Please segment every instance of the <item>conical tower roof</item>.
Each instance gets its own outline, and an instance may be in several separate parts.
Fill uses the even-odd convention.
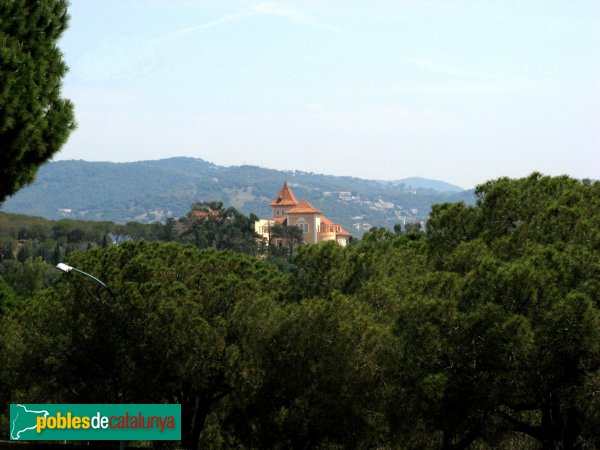
[[[280,206],[295,206],[299,204],[299,203],[294,194],[287,184],[286,181],[275,198],[269,205],[275,207]]]

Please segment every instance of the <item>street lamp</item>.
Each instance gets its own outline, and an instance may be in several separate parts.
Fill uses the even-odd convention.
[[[91,278],[99,283],[103,286],[108,289],[108,286],[103,282],[97,278],[90,274],[81,270],[68,265],[63,263],[59,263],[56,267],[60,270],[61,270],[67,273],[74,271],[82,274]]]
[[[72,271],[82,274],[94,280],[108,290],[112,297],[116,300],[115,296],[111,289],[102,281],[96,277],[86,272],[76,268],[63,263],[58,263],[56,268],[64,272],[68,273]]]
[[[102,281],[96,277],[86,272],[76,268],[63,263],[58,263],[56,268],[64,272],[69,273],[73,271],[79,273],[88,277],[92,279],[107,289],[111,296],[116,302],[116,297],[110,288]],[[121,440],[119,443],[119,450],[125,450],[125,441]]]

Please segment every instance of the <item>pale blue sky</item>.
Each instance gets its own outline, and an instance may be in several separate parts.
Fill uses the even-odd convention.
[[[277,169],[292,169],[375,179],[393,179],[414,176],[442,179],[466,187],[500,176],[520,177],[534,171],[600,179],[600,1],[447,0],[443,1],[310,1],[72,0],[70,26],[60,44],[70,69],[64,83],[64,95],[74,100],[79,127],[56,159],[81,159],[93,161],[131,161],[190,155],[222,165],[254,164]]]

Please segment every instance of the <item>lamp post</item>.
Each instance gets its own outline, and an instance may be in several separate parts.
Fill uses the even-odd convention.
[[[58,263],[56,268],[64,272],[69,273],[73,271],[79,273],[88,277],[92,279],[107,289],[111,296],[112,296],[115,301],[117,299],[111,289],[102,281],[96,277],[86,272],[76,268],[63,263]]]
[[[58,263],[56,268],[64,272],[69,273],[73,271],[79,273],[92,279],[104,287],[110,294],[112,298],[116,301],[116,296],[108,286],[102,281],[96,277],[86,272],[76,268],[63,263]],[[121,440],[119,443],[119,450],[125,450],[125,441]]]

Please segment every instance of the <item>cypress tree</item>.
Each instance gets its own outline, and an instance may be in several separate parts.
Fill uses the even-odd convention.
[[[0,0],[0,203],[19,189],[34,180],[38,167],[51,158],[62,146],[75,126],[72,102],[61,97],[62,78],[68,69],[56,44],[67,26],[69,17],[67,13],[68,2],[64,0]]]
[[[53,252],[52,259],[52,264],[57,265],[60,261],[61,263],[60,253],[60,249],[58,241]]]
[[[14,259],[14,250],[13,243],[11,242],[9,242],[6,248],[4,259]]]
[[[17,256],[18,261],[22,263],[23,263],[30,257],[30,253],[28,248],[25,244],[20,250]]]

